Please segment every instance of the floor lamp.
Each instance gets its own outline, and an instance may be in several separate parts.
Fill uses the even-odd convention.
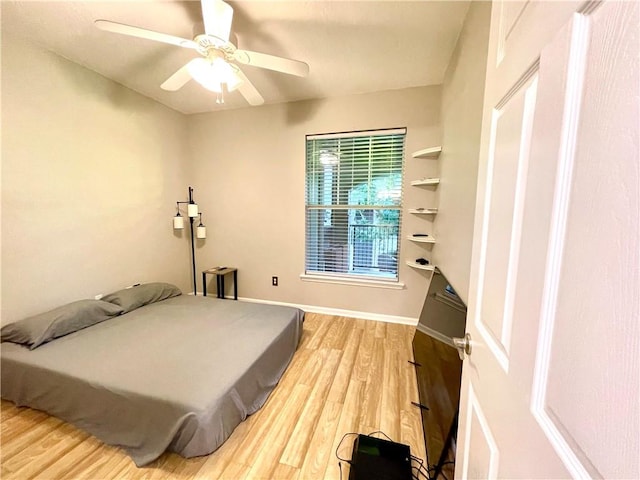
[[[193,188],[189,187],[187,201],[177,201],[177,213],[173,220],[173,226],[174,230],[180,230],[184,229],[184,218],[180,212],[180,204],[187,204],[187,215],[189,219],[190,227],[191,253],[193,284],[193,294],[197,296],[196,269],[195,250],[194,227],[194,219],[199,216],[199,224],[196,228],[195,235],[198,239],[206,239],[206,228],[202,223],[202,214],[199,209],[193,198]]]

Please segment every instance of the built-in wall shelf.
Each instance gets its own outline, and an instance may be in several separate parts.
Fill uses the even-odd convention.
[[[406,264],[409,266],[413,268],[428,271],[434,271],[435,267],[434,265],[424,265],[411,261],[406,260]]]
[[[435,239],[431,236],[417,236],[409,235],[406,239],[419,243],[428,243],[432,244],[436,243]]]
[[[440,178],[435,177],[433,178],[428,178],[417,180],[411,181],[411,185],[414,186],[434,185],[438,185],[440,182]]]
[[[412,214],[425,215],[436,215],[438,211],[438,208],[417,208],[413,209],[409,209],[408,212]]]
[[[411,154],[413,158],[436,159],[439,157],[442,150],[442,146],[436,146],[416,151]]]
[[[408,235],[406,239],[417,244],[422,244],[422,248],[429,248],[437,242],[430,234],[433,229],[432,220],[425,221],[427,217],[423,217],[417,222],[423,222],[422,226],[416,226],[412,231],[420,233],[430,233],[426,236],[420,236]],[[442,151],[442,145],[426,148],[416,151],[411,154],[413,158],[420,159],[431,159],[438,160]],[[411,181],[409,185],[417,187],[426,186],[437,187],[440,182],[440,177],[423,177],[423,178]],[[434,206],[431,208],[412,208],[408,209],[409,214],[435,216],[438,212],[438,208]],[[413,268],[422,270],[433,271],[433,266],[429,265],[422,265],[413,261],[407,261],[406,264]],[[421,201],[428,205],[433,204],[428,196],[436,192],[429,192],[430,189],[425,189],[424,193],[426,197]],[[428,163],[423,166],[433,169],[437,166],[434,164]],[[433,221],[436,221],[434,217]]]

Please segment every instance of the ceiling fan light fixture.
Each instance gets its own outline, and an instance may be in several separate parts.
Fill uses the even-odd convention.
[[[217,103],[224,103],[223,93],[237,90],[251,106],[264,105],[264,99],[251,81],[235,63],[241,64],[305,78],[309,72],[309,65],[300,61],[268,54],[238,49],[237,40],[231,32],[233,17],[233,8],[223,0],[200,0],[205,33],[197,35],[193,40],[107,20],[97,19],[94,23],[97,28],[106,31],[168,44],[197,51],[202,57],[190,61],[175,72],[159,86],[164,90],[173,92],[182,89],[192,78],[204,88],[217,93]],[[325,158],[328,163],[335,162],[335,159]]]
[[[200,85],[209,90],[218,93],[222,93],[222,83],[227,84],[227,89],[230,91],[237,89],[242,82],[242,80],[232,66],[221,58],[217,57],[212,59],[198,58],[190,62],[187,67],[189,73]]]

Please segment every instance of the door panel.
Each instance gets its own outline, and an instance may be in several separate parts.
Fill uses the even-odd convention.
[[[629,130],[640,124],[637,101],[631,101],[626,93],[639,85],[637,45],[639,41],[637,28],[624,28],[628,21],[638,26],[638,7],[630,4],[608,4],[583,19],[583,34],[574,35],[574,50],[585,53],[573,63],[585,74],[577,78],[584,81],[583,94],[575,100],[576,123],[575,132],[568,132],[567,143],[573,142],[574,155],[567,169],[567,175],[555,209],[559,216],[565,213],[554,233],[558,243],[555,264],[549,266],[548,284],[557,285],[557,300],[547,308],[552,318],[546,319],[552,326],[546,379],[544,409],[553,425],[589,475],[607,478],[629,477],[638,472],[638,451],[632,452],[628,447],[638,444],[637,426],[640,422],[637,405],[639,348],[637,329],[624,329],[625,325],[637,324],[638,271],[630,270],[629,266],[638,264],[638,220],[640,216],[638,204],[638,161],[628,154],[638,149],[637,136]],[[617,452],[601,446],[618,445]],[[626,465],[621,469],[621,453]]]
[[[519,90],[509,92],[508,97],[500,101],[493,114],[491,140],[485,188],[485,218],[486,238],[483,242],[485,249],[482,273],[479,288],[482,292],[482,305],[476,309],[475,321],[480,332],[505,371],[508,371],[508,355],[511,336],[514,292],[519,258],[519,249],[529,156],[529,149],[537,86],[537,77],[530,78],[532,70],[523,81],[518,83]]]
[[[533,1],[505,12],[500,2],[494,2],[488,62],[467,329],[472,338],[472,355],[464,362],[456,477],[496,476],[503,478],[640,478],[639,456],[640,390],[640,267],[639,84],[638,2],[595,2],[554,4]],[[503,25],[506,17],[513,25],[507,37]],[[576,10],[572,16],[567,15],[567,5]]]
[[[468,408],[471,413],[468,418],[468,423],[466,428],[467,436],[466,443],[471,447],[467,450],[468,456],[464,459],[463,468],[463,477],[473,479],[496,479],[498,462],[498,449],[483,412],[472,389],[468,398]]]

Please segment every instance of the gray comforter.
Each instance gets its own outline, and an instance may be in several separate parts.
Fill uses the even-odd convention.
[[[45,411],[84,429],[106,443],[122,447],[139,467],[151,462],[168,449],[187,457],[205,455],[215,450],[228,438],[239,423],[262,406],[284,372],[296,349],[302,332],[303,311],[294,308],[220,300],[209,297],[179,296],[150,305],[55,340],[32,351],[20,345],[1,343],[1,396],[16,403]]]

